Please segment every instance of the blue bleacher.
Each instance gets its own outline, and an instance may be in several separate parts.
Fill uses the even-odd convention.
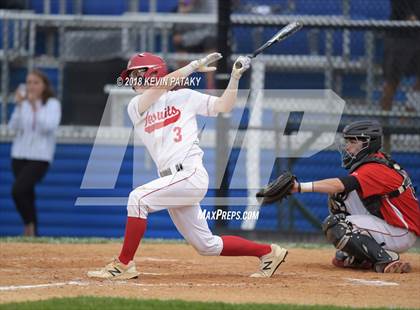
[[[82,10],[83,14],[108,15],[118,15],[122,14],[128,10],[128,2],[130,1],[124,0],[107,1],[99,0],[83,0],[82,3],[83,5]],[[157,3],[157,12],[172,12],[176,8],[178,1],[176,0],[158,0]],[[43,4],[44,0],[29,0],[29,8],[37,13],[43,13],[44,9]],[[149,12],[149,1],[139,1],[139,12]],[[58,14],[59,10],[59,0],[52,0],[51,3],[51,7],[50,9],[52,14]],[[66,1],[66,12],[71,15],[74,11],[74,1]]]
[[[248,4],[255,5],[259,5],[280,6],[280,14],[312,15],[341,15],[343,12],[343,1],[339,0],[293,0],[294,7],[294,11],[288,11],[289,0],[240,0],[241,6]],[[390,0],[350,0],[350,17],[353,19],[388,19],[390,10]]]
[[[37,188],[37,202],[41,235],[56,236],[91,236],[118,237],[123,235],[126,213],[125,206],[74,206],[76,197],[94,197],[98,196],[111,197],[127,197],[132,187],[132,156],[133,150],[131,146],[127,148],[115,189],[110,190],[100,189],[79,189],[92,147],[91,145],[77,145],[59,144],[57,148],[56,157],[46,177]],[[21,233],[22,224],[10,196],[11,185],[13,181],[10,165],[10,143],[0,143],[0,235],[16,235]],[[345,170],[340,167],[340,157],[338,152],[325,151],[308,158],[299,159],[293,169],[301,181],[306,181],[332,177],[346,174]],[[257,223],[257,229],[270,230],[288,230],[288,207],[287,203],[282,208],[272,205],[264,207],[260,210],[260,217]],[[151,214],[147,237],[165,237],[176,238],[180,237],[170,220],[166,211]],[[313,194],[295,195],[320,221],[327,215],[326,200],[325,195]],[[393,156],[409,171],[415,184],[420,184],[420,153],[397,153]],[[229,168],[235,172],[231,185],[235,189],[230,191],[230,196],[241,196],[246,195],[246,172],[244,159],[240,157],[236,169]],[[210,176],[210,189],[207,197],[215,196],[215,149],[205,149],[205,163]],[[293,210],[295,218],[294,229],[308,232],[317,230],[300,214],[299,210]],[[271,174],[274,157],[273,151],[263,151],[261,158],[261,169]],[[104,171],[99,177],[107,178],[107,160],[115,159],[115,148],[107,147],[102,158]],[[146,169],[140,165],[140,170],[143,178],[151,180],[156,177],[154,167],[150,170]],[[240,228],[241,221],[230,221],[229,228]],[[232,206],[229,210],[244,211],[246,206]],[[211,228],[215,222],[210,221]],[[210,205],[205,209],[212,209]],[[278,223],[281,217],[283,222]]]
[[[385,20],[389,19],[390,13],[390,1],[388,0],[364,1],[366,0],[351,0],[350,14],[352,19],[380,19]]]

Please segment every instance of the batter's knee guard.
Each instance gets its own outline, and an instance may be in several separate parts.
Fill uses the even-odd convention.
[[[332,242],[336,248],[345,252],[361,261],[367,260],[373,263],[375,267],[375,270],[380,272],[388,263],[399,259],[399,255],[397,253],[383,249],[381,245],[379,244],[369,235],[358,232],[354,232],[352,225],[346,218],[344,214],[337,214],[335,215],[330,215],[323,221],[322,228],[328,241]]]
[[[139,217],[145,219],[147,219],[148,215],[148,208],[146,204],[142,201],[142,197],[146,194],[141,188],[138,188],[130,192],[127,205],[127,215],[130,217]]]

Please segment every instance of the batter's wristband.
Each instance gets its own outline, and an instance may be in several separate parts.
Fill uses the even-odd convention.
[[[301,193],[301,184],[299,181],[298,186],[298,192]]]

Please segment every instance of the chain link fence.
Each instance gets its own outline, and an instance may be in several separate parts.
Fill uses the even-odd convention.
[[[416,133],[420,132],[418,125],[420,109],[420,21],[420,3],[413,1],[378,0],[374,1],[322,1],[286,0],[282,1],[242,1],[238,3],[233,17],[232,36],[233,51],[250,53],[274,34],[278,28],[293,20],[301,20],[305,26],[301,31],[286,41],[273,47],[264,55],[258,56],[266,65],[267,78],[264,87],[270,89],[331,89],[346,101],[345,113],[343,123],[367,117],[377,119],[383,124],[388,135],[395,134],[387,138],[387,149],[413,151],[420,149]]]

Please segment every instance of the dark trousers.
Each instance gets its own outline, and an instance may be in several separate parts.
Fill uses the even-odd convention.
[[[49,167],[49,163],[45,161],[41,161],[17,159],[12,159],[12,167],[15,178],[12,189],[12,195],[17,209],[25,225],[33,222],[36,232],[37,223],[37,219],[35,207],[35,187],[36,183],[40,182],[45,175]]]

